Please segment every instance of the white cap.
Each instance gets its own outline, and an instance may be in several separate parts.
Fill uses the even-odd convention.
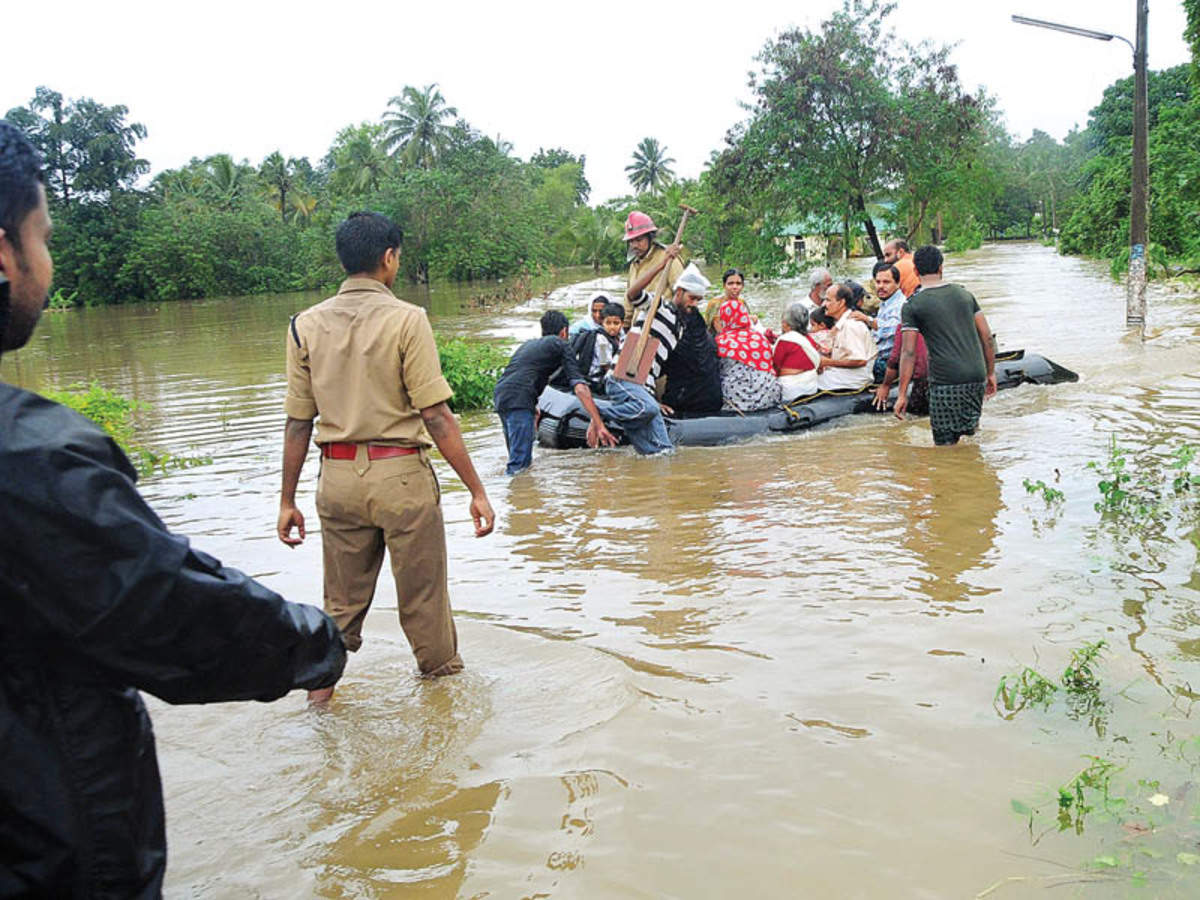
[[[688,265],[675,283],[675,289],[683,289],[686,293],[699,295],[703,295],[711,285],[710,281],[704,277],[694,262]]]

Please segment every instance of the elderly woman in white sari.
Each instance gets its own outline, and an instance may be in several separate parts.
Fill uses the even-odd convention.
[[[820,350],[808,333],[809,311],[805,301],[795,301],[788,306],[782,317],[782,333],[775,345],[772,363],[782,394],[782,402],[787,403],[800,397],[813,394],[818,390],[818,369],[820,362]]]

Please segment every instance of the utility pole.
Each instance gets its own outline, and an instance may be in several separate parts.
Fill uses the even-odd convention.
[[[1135,79],[1133,105],[1134,110],[1132,176],[1130,214],[1130,256],[1126,295],[1126,326],[1139,328],[1141,339],[1145,338],[1146,294],[1146,258],[1148,238],[1148,202],[1149,198],[1148,137],[1147,40],[1148,0],[1136,0],[1136,45],[1119,35],[1017,15],[1011,16],[1014,22],[1103,41],[1122,40],[1133,50]]]
[[[1133,148],[1131,206],[1130,212],[1131,234],[1130,260],[1127,294],[1126,325],[1138,327],[1144,340],[1146,308],[1146,257],[1148,238],[1148,213],[1149,191],[1148,154],[1147,25],[1149,0],[1137,0],[1136,46],[1134,53],[1135,82],[1133,104]]]

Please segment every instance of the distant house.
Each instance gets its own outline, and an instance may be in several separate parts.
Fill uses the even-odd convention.
[[[844,227],[839,217],[810,215],[805,218],[789,224],[781,228],[776,238],[791,259],[800,262],[830,259],[847,256],[855,257],[872,255],[867,237],[862,231],[862,224],[851,221],[852,235],[850,251],[846,254]],[[899,225],[895,201],[883,201],[867,205],[882,243],[904,231]]]

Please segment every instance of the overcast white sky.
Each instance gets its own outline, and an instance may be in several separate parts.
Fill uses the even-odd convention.
[[[746,76],[766,38],[791,25],[816,26],[840,0],[732,0],[683,3],[459,2],[207,2],[70,2],[6,4],[0,24],[0,112],[28,101],[37,85],[49,85],[69,97],[90,96],[107,104],[124,103],[150,133],[138,149],[157,172],[220,151],[256,163],[273,150],[318,161],[341,126],[377,118],[403,86],[437,82],[448,102],[482,132],[511,141],[524,159],[544,145],[586,154],[593,203],[630,191],[623,172],[639,139],[652,135],[666,145],[679,175],[696,176],[731,124],[745,116],[738,102],[749,99]],[[1014,24],[1009,15],[1019,13],[1134,36],[1135,0],[900,0],[890,22],[904,38],[958,44],[953,57],[968,88],[983,85],[998,99],[1010,131],[1024,139],[1037,127],[1061,139],[1098,101],[1104,86],[1132,72],[1131,55],[1123,42],[1104,43]],[[1155,0],[1150,9],[1149,67],[1163,69],[1188,60],[1179,0]]]

